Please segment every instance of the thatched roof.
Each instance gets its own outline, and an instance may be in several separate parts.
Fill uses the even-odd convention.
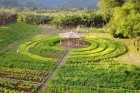
[[[76,38],[84,38],[85,36],[86,35],[74,32],[70,31],[72,32],[68,32],[59,34],[60,37],[65,38],[71,38],[69,39]]]

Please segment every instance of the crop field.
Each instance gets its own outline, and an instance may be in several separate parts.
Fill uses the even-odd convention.
[[[129,93],[139,93],[140,86],[139,85],[140,80],[139,78],[140,72],[140,68],[132,65],[125,64],[122,62],[118,62],[114,61],[114,57],[119,57],[127,52],[127,47],[123,43],[118,41],[105,38],[96,38],[89,35],[89,36],[84,39],[85,42],[89,43],[89,45],[85,47],[81,48],[73,48],[70,53],[67,57],[65,64],[62,65],[55,76],[48,83],[44,91],[38,93],[101,93],[118,93],[122,92]],[[50,74],[54,69],[64,54],[67,50],[67,48],[62,47],[58,44],[60,38],[56,36],[49,36],[45,38],[29,40],[21,44],[18,49],[14,49],[0,56],[0,92],[5,93],[33,93],[40,89],[40,86],[44,85]]]
[[[90,42],[90,46],[84,48],[78,49],[80,48],[75,49],[74,48],[68,57],[67,56],[66,64],[63,65],[59,70],[56,76],[51,80],[47,86],[46,91],[43,93],[139,93],[140,86],[140,78],[138,78],[140,74],[139,69],[140,71],[140,68],[122,63],[113,61],[113,58],[118,56],[121,55],[127,51],[127,50],[124,44],[120,42],[107,39],[99,38],[87,38],[86,41]]]
[[[17,51],[15,50],[1,56],[0,59],[0,92],[5,93],[32,93],[36,91],[40,85],[42,85],[47,78],[47,77],[54,68],[59,60],[61,59],[59,58],[51,57],[53,58],[38,56],[40,55],[33,54],[28,51],[31,48],[35,47],[41,43],[39,42],[46,42],[48,43],[44,43],[48,46],[53,46],[58,42],[59,38],[55,37],[51,38],[42,39],[38,40],[30,41],[23,43]],[[56,52],[62,55],[65,53],[66,49],[60,49],[60,47],[55,47],[57,48]],[[52,52],[50,53],[55,54],[55,52]],[[50,50],[52,49],[50,48],[49,48]],[[59,53],[60,52],[62,53]]]

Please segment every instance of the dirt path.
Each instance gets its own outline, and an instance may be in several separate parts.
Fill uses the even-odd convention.
[[[65,64],[65,60],[67,56],[68,56],[72,49],[73,48],[69,48],[67,52],[66,53],[58,63],[56,67],[51,73],[48,77],[45,83],[46,84],[42,86],[41,91],[40,89],[38,93],[44,93],[44,92],[47,87],[48,82],[52,80],[52,78],[54,78],[58,71],[60,67],[64,64]]]

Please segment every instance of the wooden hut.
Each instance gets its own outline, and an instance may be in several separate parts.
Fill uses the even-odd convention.
[[[70,46],[79,46],[79,39],[83,38],[81,39],[85,38],[85,35],[83,34],[78,33],[71,31],[72,32],[68,32],[59,34],[60,38],[60,44],[64,44],[62,42],[62,38],[68,39],[68,41],[67,45]]]

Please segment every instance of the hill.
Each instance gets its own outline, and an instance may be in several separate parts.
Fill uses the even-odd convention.
[[[5,26],[0,26],[0,54],[2,54],[5,50],[9,50],[9,49],[14,47],[15,46],[11,43],[15,43],[15,42],[26,38],[30,35],[39,30],[38,29],[38,28],[34,26],[28,24],[22,23],[12,23],[14,24],[10,24]]]
[[[97,3],[101,0],[24,0],[26,1],[20,0],[0,0],[0,6],[11,7],[22,7],[37,8],[86,8],[97,9]]]

